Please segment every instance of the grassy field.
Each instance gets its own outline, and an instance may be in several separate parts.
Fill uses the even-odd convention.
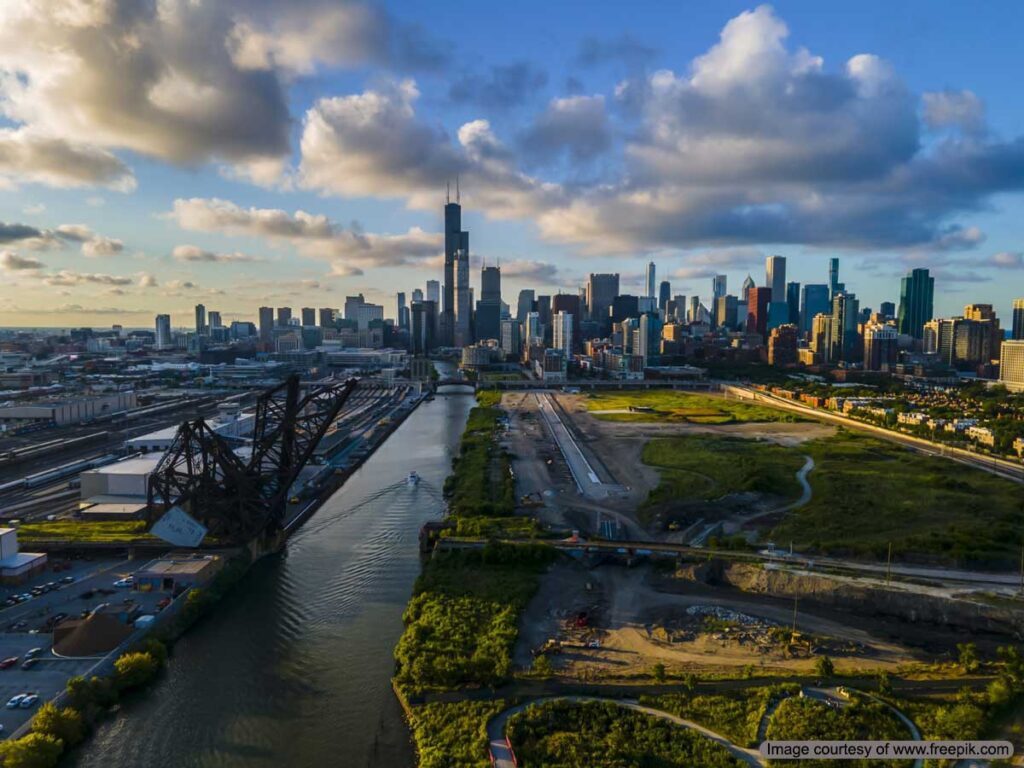
[[[653,412],[594,414],[597,418],[613,421],[656,422],[660,421],[715,425],[750,422],[793,422],[803,420],[795,414],[744,401],[732,400],[710,395],[689,393],[672,390],[648,390],[633,392],[602,392],[588,395],[586,403],[588,411],[618,410],[632,407],[651,408]]]
[[[449,503],[449,509],[455,516],[479,516],[508,517],[515,511],[515,491],[508,458],[497,443],[502,413],[500,408],[501,392],[479,392],[478,405],[471,410],[462,438],[459,455],[453,463],[453,473],[446,479],[444,491]]]
[[[775,541],[794,542],[798,548],[837,554],[866,555],[884,559],[890,541],[896,558],[914,557],[971,566],[1014,567],[1019,562],[1024,526],[1024,490],[1019,484],[946,460],[917,454],[891,443],[842,430],[835,437],[808,442],[799,449],[814,457],[817,466],[808,476],[814,493],[810,503],[788,515],[770,534]]]
[[[143,539],[153,539],[146,531],[146,523],[142,521],[94,521],[58,520],[54,521],[21,524],[18,528],[18,540],[23,543],[60,540],[86,543],[109,542],[127,542]]]
[[[647,505],[661,505],[675,501],[711,500],[733,493],[748,491],[773,494],[786,498],[798,498],[801,488],[794,475],[805,462],[800,451],[761,441],[691,435],[653,440],[644,447],[642,458],[645,463],[661,470],[661,483],[649,496]]]

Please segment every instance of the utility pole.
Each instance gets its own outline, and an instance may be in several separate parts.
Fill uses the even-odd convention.
[[[793,622],[792,632],[795,637],[797,629],[797,617],[798,601],[798,597],[794,597]]]
[[[1023,596],[1024,594],[1024,543],[1022,543],[1021,552],[1021,560],[1020,579],[1021,577],[1020,586],[1020,591]]]
[[[887,565],[886,572],[886,582],[887,586],[889,585],[891,578],[892,552],[892,542],[890,541],[888,545]]]

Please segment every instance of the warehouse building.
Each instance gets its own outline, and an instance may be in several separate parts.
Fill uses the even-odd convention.
[[[47,564],[47,555],[43,553],[20,552],[16,528],[0,528],[0,583],[7,584],[17,584],[44,570]]]
[[[207,583],[222,567],[223,561],[220,555],[205,555],[181,552],[168,555],[154,560],[148,563],[134,575],[135,589],[146,592],[157,591],[175,593]]]
[[[137,399],[134,392],[118,392],[100,396],[83,398],[38,401],[33,403],[12,405],[0,408],[0,424],[15,426],[31,423],[50,424],[61,426],[87,422],[137,408]]]

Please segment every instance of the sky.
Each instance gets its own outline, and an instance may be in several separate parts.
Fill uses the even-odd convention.
[[[176,327],[191,325],[195,303],[220,311],[225,320],[255,320],[258,306],[342,307],[345,296],[361,293],[395,316],[395,294],[442,277],[442,213],[446,184],[458,182],[475,273],[484,263],[502,266],[504,300],[514,305],[519,289],[575,292],[590,272],[620,272],[623,292],[641,293],[644,267],[652,259],[675,293],[710,300],[712,274],[726,274],[733,294],[748,273],[763,284],[765,255],[786,255],[790,281],[825,283],[829,256],[841,258],[841,277],[865,307],[898,300],[899,278],[913,267],[929,267],[936,278],[936,314],[955,315],[968,303],[992,303],[1004,319],[1024,289],[1024,108],[1019,92],[1019,30],[1024,28],[1024,4],[927,2],[658,2],[374,3],[313,0],[6,0],[0,4],[0,326],[152,326],[155,313],[169,312]]]

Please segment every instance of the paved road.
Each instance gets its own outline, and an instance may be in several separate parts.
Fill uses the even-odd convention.
[[[734,744],[726,738],[698,724],[656,709],[643,706],[634,700],[629,700],[584,696],[566,696],[551,698],[535,699],[503,711],[488,723],[487,730],[493,763],[496,768],[515,768],[516,764],[515,759],[506,739],[507,724],[510,717],[522,711],[532,704],[558,700],[562,700],[579,703],[592,702],[607,702],[665,720],[697,732],[721,745],[735,757],[749,765],[757,767],[767,764],[757,751],[741,747]]]
[[[549,393],[538,393],[536,397],[545,421],[568,465],[581,495],[593,500],[602,500],[608,496],[610,488],[602,482],[584,455],[581,449],[561,419],[551,402]]]

